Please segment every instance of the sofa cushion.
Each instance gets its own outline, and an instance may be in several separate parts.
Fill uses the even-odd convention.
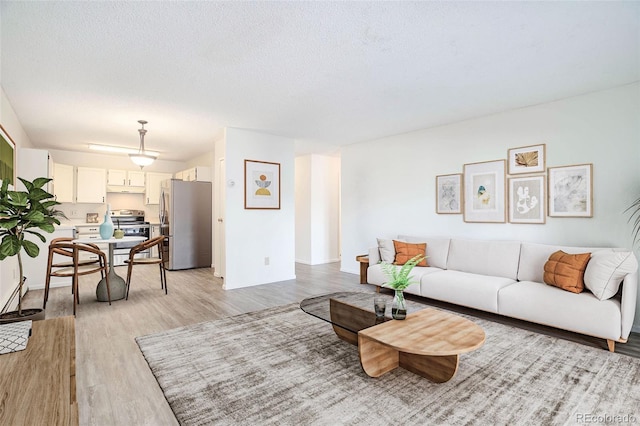
[[[600,250],[592,253],[591,258],[586,268],[584,279],[585,287],[591,291],[599,300],[604,300],[613,297],[618,291],[621,282],[627,274],[635,272],[638,268],[638,263],[633,253],[628,251],[610,251]]]
[[[447,265],[447,269],[452,270],[498,277],[505,277],[516,281],[520,252],[520,242],[501,241],[461,240],[453,239],[451,241]]]
[[[424,257],[426,254],[427,243],[409,243],[397,240],[393,240],[395,251],[395,257],[394,264],[399,265],[403,265],[416,256],[420,255]],[[420,262],[415,265],[424,267],[428,266],[427,261],[425,256]]]
[[[389,281],[387,275],[383,272],[381,264],[370,264],[367,270],[367,283],[380,286]],[[416,266],[412,270],[409,276],[414,278],[418,283],[423,275],[442,271],[442,269],[433,267],[421,267]],[[420,295],[420,287],[418,284],[415,291],[405,290],[409,293]],[[400,265],[395,267],[400,268]]]
[[[377,238],[378,247],[380,254],[381,261],[387,263],[393,263],[395,259],[395,249],[394,244],[392,239],[385,239]]]
[[[584,289],[584,275],[587,264],[591,258],[591,253],[568,254],[560,250],[551,254],[548,261],[544,264],[544,272],[543,279],[546,284],[553,286],[575,293],[581,293]]]
[[[616,340],[621,337],[621,324],[620,303],[616,298],[600,301],[591,292],[583,292],[578,294],[564,291],[556,287],[550,286],[540,282],[523,281],[510,286],[502,288],[498,295],[498,313],[507,316],[593,336]]]
[[[399,240],[406,241],[412,243],[427,243],[426,253],[428,260],[428,264],[431,266],[443,269],[447,269],[447,259],[451,240],[447,238],[418,237],[414,236],[399,235]]]
[[[550,245],[531,243],[521,243],[521,252],[518,270],[518,281],[531,281],[543,283],[544,265],[551,254],[559,250],[572,254],[589,252],[593,252],[599,250],[613,251],[613,249],[594,248],[586,247],[577,247]]]
[[[422,296],[482,310],[497,313],[498,311],[498,291],[502,288],[514,284],[515,280],[503,277],[481,275],[451,270],[445,270],[440,272],[423,275],[420,281],[421,285],[420,290]]]

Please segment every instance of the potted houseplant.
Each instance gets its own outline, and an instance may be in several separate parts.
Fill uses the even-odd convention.
[[[634,244],[638,242],[638,238],[640,235],[640,197],[625,211],[627,212],[631,212],[631,215],[629,219],[629,222],[633,221],[633,228],[632,232]]]
[[[25,237],[34,236],[46,243],[46,239],[41,232],[53,233],[55,224],[60,224],[58,217],[65,217],[63,213],[53,207],[59,204],[49,192],[42,188],[52,179],[46,178],[37,178],[32,182],[19,178],[25,187],[27,191],[13,191],[8,188],[9,180],[3,180],[0,189],[0,261],[13,256],[17,256],[19,268],[19,277],[18,310],[0,314],[0,322],[9,322],[35,318],[44,319],[44,311],[40,309],[22,309],[22,289],[24,282],[24,272],[22,262],[22,250],[30,257],[36,257],[39,253],[39,246]]]
[[[389,280],[384,286],[395,290],[395,293],[392,305],[392,317],[395,319],[402,320],[406,318],[407,310],[403,292],[407,287],[415,282],[409,275],[413,268],[419,263],[426,258],[426,256],[419,254],[408,260],[405,264],[400,267],[396,265],[384,262],[381,265],[383,272],[388,276]]]

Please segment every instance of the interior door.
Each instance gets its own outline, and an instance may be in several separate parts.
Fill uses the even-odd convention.
[[[225,224],[224,220],[226,191],[226,178],[225,161],[223,157],[219,161],[217,173],[217,190],[216,203],[214,211],[215,222],[214,251],[215,255],[214,276],[222,278],[225,276]]]

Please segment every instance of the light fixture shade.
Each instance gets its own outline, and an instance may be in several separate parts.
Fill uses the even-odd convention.
[[[155,159],[155,157],[146,153],[144,145],[144,137],[147,131],[144,129],[144,125],[148,122],[144,120],[137,121],[142,125],[142,129],[138,129],[140,136],[140,145],[138,153],[134,154],[128,154],[133,163],[143,168],[145,166],[152,164]]]
[[[136,154],[129,154],[129,156],[132,162],[142,168],[143,167],[152,164],[155,159],[153,156],[147,155],[143,153],[138,153]]]

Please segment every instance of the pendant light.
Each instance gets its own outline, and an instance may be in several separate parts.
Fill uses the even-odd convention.
[[[129,154],[131,161],[137,165],[142,169],[145,166],[152,164],[156,157],[148,154],[145,150],[144,145],[144,137],[147,131],[144,126],[148,122],[144,120],[139,120],[138,123],[140,123],[142,127],[141,129],[138,129],[140,136],[140,144],[138,152],[134,154]]]

